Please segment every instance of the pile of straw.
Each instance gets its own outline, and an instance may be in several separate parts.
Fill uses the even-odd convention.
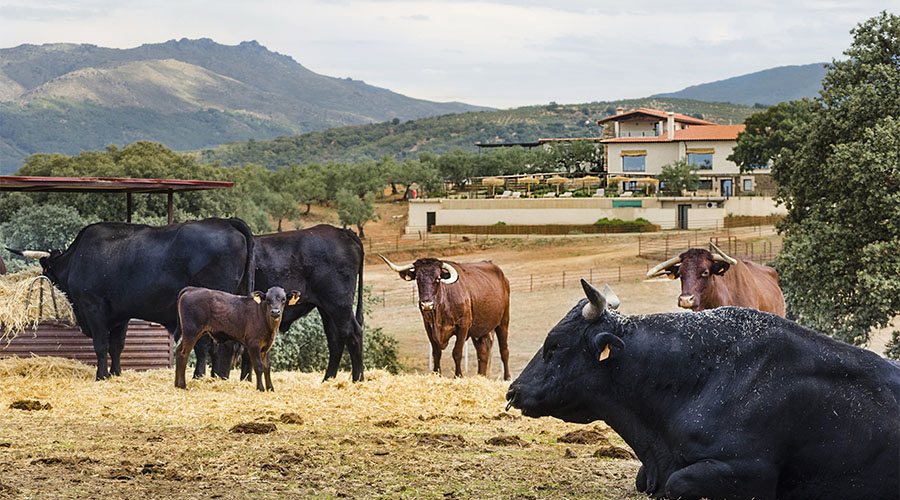
[[[57,378],[93,380],[95,372],[94,368],[76,360],[57,357],[42,357],[20,358],[16,356],[0,360],[0,378],[19,377],[32,379]]]
[[[41,273],[36,269],[29,269],[17,273],[0,276],[0,341],[7,342],[27,329],[35,327],[42,320],[58,319],[75,324],[75,319],[72,307],[64,293],[51,285],[45,280],[40,280],[33,285],[30,303],[28,299],[28,293],[32,283]],[[55,292],[56,300],[56,311],[54,307],[51,292]],[[41,289],[43,289],[43,307],[40,307],[40,299]],[[55,317],[58,310],[59,317]]]

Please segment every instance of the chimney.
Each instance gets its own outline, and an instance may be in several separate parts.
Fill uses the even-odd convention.
[[[623,114],[624,112],[624,108],[622,107],[617,107],[616,110],[616,114],[619,115]]]
[[[675,131],[675,127],[674,112],[667,112],[667,138],[670,140],[674,139]]]

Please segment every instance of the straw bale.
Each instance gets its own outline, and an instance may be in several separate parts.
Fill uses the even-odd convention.
[[[75,324],[75,318],[72,307],[65,294],[45,280],[41,280],[34,284],[30,304],[28,300],[28,294],[31,283],[42,273],[37,269],[29,269],[17,273],[0,276],[0,341],[8,342],[27,329],[34,328],[42,320],[59,319]],[[39,296],[43,288],[43,307],[40,306]],[[54,310],[52,292],[56,293],[56,310]],[[55,316],[58,309],[59,317]]]

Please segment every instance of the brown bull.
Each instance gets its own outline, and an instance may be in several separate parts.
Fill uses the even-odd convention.
[[[500,355],[504,368],[504,379],[509,381],[508,348],[509,300],[510,292],[509,283],[500,268],[488,261],[473,263],[459,263],[428,258],[419,259],[408,265],[398,266],[381,256],[384,261],[405,280],[417,282],[419,297],[419,308],[423,318],[425,329],[432,347],[434,371],[440,373],[440,362],[442,350],[446,348],[452,336],[457,336],[453,351],[456,377],[462,376],[461,364],[463,348],[467,338],[471,338],[477,352],[479,374],[486,377],[488,371],[494,331],[498,340]]]
[[[779,278],[775,269],[744,259],[739,260],[730,257],[710,242],[713,252],[697,248],[690,249],[678,256],[661,263],[647,272],[648,278],[667,274],[670,279],[680,278],[682,287],[678,302],[680,307],[697,311],[726,306],[746,307],[785,316],[785,301],[779,285]]]

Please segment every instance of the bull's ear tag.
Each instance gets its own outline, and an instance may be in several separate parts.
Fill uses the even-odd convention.
[[[606,359],[610,356],[610,350],[609,345],[606,345],[599,357],[599,361],[603,361]]]
[[[299,301],[301,293],[297,290],[293,290],[291,293],[291,297],[288,302],[288,305],[294,305]]]
[[[256,291],[251,294],[251,298],[258,304],[262,303],[262,295],[260,292]]]
[[[621,338],[609,332],[600,332],[591,339],[591,346],[593,354],[595,355],[600,362],[604,361],[620,354],[624,349],[625,345]],[[618,351],[613,352],[610,347],[615,347]]]

